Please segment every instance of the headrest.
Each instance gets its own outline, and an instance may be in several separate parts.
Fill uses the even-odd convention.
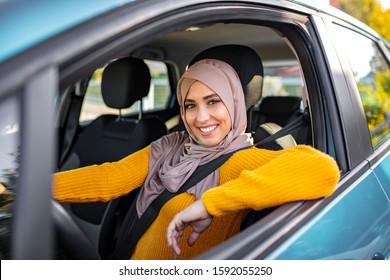
[[[151,77],[149,68],[141,59],[129,57],[125,57],[116,60],[107,65],[103,72],[101,88],[103,99],[106,105],[109,107],[117,109],[122,109],[130,107],[135,102],[148,95]]]
[[[222,45],[218,46],[212,47],[203,51],[193,58],[189,65],[191,65],[202,59],[211,58],[218,59],[227,63],[234,68],[240,78],[245,96],[245,102],[247,111],[260,100],[262,92],[263,74],[263,68],[261,59],[254,50],[246,46],[240,45]]]
[[[301,104],[301,99],[300,97],[290,96],[268,96],[263,99],[260,104],[259,111],[266,115],[273,116],[278,116],[289,115],[294,112],[299,111]]]

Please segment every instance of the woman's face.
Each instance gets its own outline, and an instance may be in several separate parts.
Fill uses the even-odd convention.
[[[204,84],[196,80],[190,88],[184,101],[185,118],[188,125],[192,132],[203,145],[208,146],[214,146],[220,143],[226,136],[231,129],[231,121],[229,113],[226,107],[219,96]]]

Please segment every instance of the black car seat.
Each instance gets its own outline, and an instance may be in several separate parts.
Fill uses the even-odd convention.
[[[301,98],[296,96],[268,96],[261,99],[257,110],[255,109],[253,113],[254,122],[258,125],[268,122],[272,122],[277,124],[283,127],[289,122],[302,114],[301,109]]]
[[[122,116],[121,110],[130,107],[137,101],[148,95],[151,78],[149,68],[141,59],[126,57],[115,60],[105,67],[102,78],[101,90],[104,102],[108,107],[118,109],[118,114],[102,115],[90,123],[81,133],[76,140],[68,159],[62,167],[60,171],[96,164],[120,160],[128,155],[145,147],[155,140],[166,134],[167,130],[165,123],[157,117],[143,117],[141,113],[138,118],[126,118]],[[112,245],[115,227],[114,222],[117,211],[124,203],[120,200],[127,199],[124,197],[108,202],[69,204],[64,205],[97,247],[102,257],[108,254]]]
[[[268,96],[261,99],[259,105],[254,107],[252,114],[253,119],[252,122],[252,131],[254,131],[254,142],[259,142],[270,134],[272,134],[276,132],[293,120],[302,115],[301,104],[301,98],[294,96]],[[289,136],[285,136],[274,141],[283,148],[284,148],[296,145],[296,139],[297,135],[293,135]]]

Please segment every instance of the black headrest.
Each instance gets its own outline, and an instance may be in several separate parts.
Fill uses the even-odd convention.
[[[148,67],[143,60],[129,57],[125,57],[116,60],[107,65],[103,72],[101,88],[103,99],[106,105],[112,108],[121,109],[130,107],[134,102],[139,100],[148,95],[151,80],[150,71]]]
[[[189,65],[191,65],[200,60],[210,58],[217,59],[226,62],[234,68],[240,78],[243,88],[245,96],[245,102],[247,110],[256,104],[260,100],[262,92],[263,76],[263,67],[261,59],[255,51],[249,47],[241,45],[221,45],[219,46],[212,47],[203,51],[193,58]]]
[[[300,110],[301,103],[301,99],[300,97],[290,96],[268,96],[263,99],[260,104],[259,111],[266,115],[273,116],[277,116],[290,115],[290,114]]]

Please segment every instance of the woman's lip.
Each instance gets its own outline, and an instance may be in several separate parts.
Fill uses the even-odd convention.
[[[219,125],[209,125],[211,126],[203,127],[198,127],[199,130],[202,135],[207,135],[212,133],[218,126]]]

